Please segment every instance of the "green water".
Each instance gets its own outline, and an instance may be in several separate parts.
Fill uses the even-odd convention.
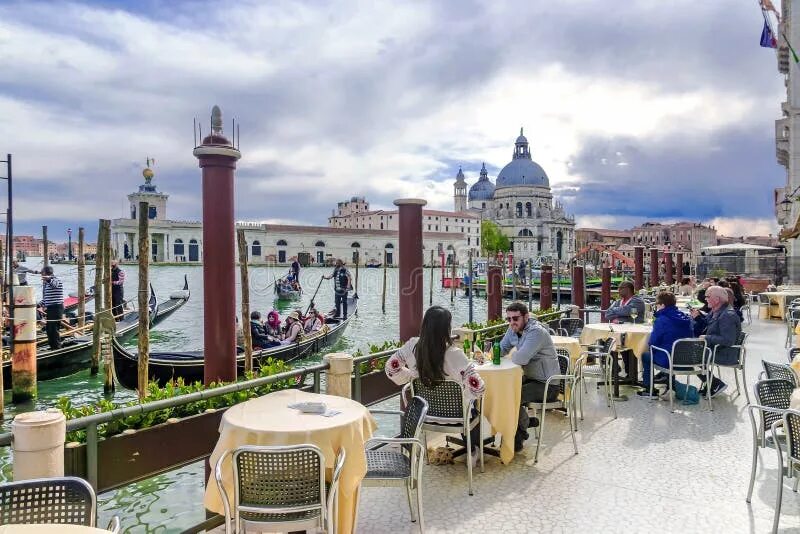
[[[116,491],[99,495],[101,525],[115,514],[119,516],[126,532],[177,532],[204,519],[202,502],[204,487],[204,470],[202,464],[197,463]],[[151,350],[201,350],[203,341],[202,318],[203,301],[202,266],[153,266],[150,271],[151,282],[161,300],[167,298],[170,292],[182,287],[184,273],[188,276],[191,295],[189,302],[168,319],[151,331]],[[332,350],[353,352],[358,349],[366,349],[370,344],[398,338],[398,269],[387,269],[386,310],[382,312],[381,298],[383,283],[383,269],[360,269],[357,289],[359,297],[358,314],[353,319],[343,337]],[[87,370],[62,379],[38,382],[38,399],[25,405],[15,405],[10,402],[10,391],[6,391],[5,418],[2,425],[3,431],[8,431],[14,414],[53,406],[59,397],[68,396],[75,406],[103,399],[102,373],[92,378]],[[330,268],[308,268],[301,271],[301,281],[304,291],[301,301],[276,303],[271,285],[274,277],[286,273],[286,268],[252,267],[250,271],[251,310],[259,310],[263,315],[274,307],[281,311],[282,318],[295,307],[305,310],[323,274],[330,274]],[[447,307],[453,314],[453,326],[459,326],[469,320],[468,298],[458,291],[452,303],[450,289],[441,289],[441,274],[437,268],[433,274],[433,303]],[[56,275],[61,277],[67,294],[77,290],[77,269],[72,265],[54,265]],[[329,311],[334,306],[332,281],[323,281],[315,300],[319,311]],[[138,281],[137,267],[123,266],[126,273],[125,295],[127,299],[135,298]],[[10,449],[0,447],[0,479],[11,480]],[[474,320],[481,322],[486,320],[486,299],[476,296],[473,305]],[[118,387],[113,396],[114,401],[122,402],[135,398],[135,393]],[[424,307],[429,303],[430,271],[426,270],[424,280]],[[38,277],[29,275],[30,284],[38,287]],[[36,267],[37,257],[27,261],[27,266]],[[87,285],[93,284],[93,271],[87,275]],[[237,268],[237,303],[240,296]],[[320,361],[319,354],[306,361]]]

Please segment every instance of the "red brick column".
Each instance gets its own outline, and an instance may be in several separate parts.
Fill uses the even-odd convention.
[[[636,246],[634,249],[634,285],[637,292],[644,286],[644,258],[643,256],[644,252],[644,247],[640,246]]]
[[[682,282],[683,276],[683,262],[684,264],[683,256],[683,252],[676,252],[676,277],[679,283]]]
[[[542,310],[551,308],[552,306],[553,273],[551,265],[542,265],[541,269],[540,292],[540,304],[539,306]]]
[[[659,285],[659,274],[658,253],[658,249],[654,248],[650,248],[650,287],[654,287]]]
[[[674,283],[673,270],[673,259],[671,251],[664,250],[665,272],[665,280],[667,285],[671,285]]]
[[[427,202],[422,199],[398,199],[393,202],[398,207],[399,215],[399,240],[398,247],[400,256],[398,264],[399,288],[399,331],[400,341],[406,341],[411,337],[418,336],[423,315],[423,301],[422,208]]]
[[[490,321],[500,318],[502,315],[502,273],[501,267],[497,265],[487,267],[487,319]]]
[[[571,298],[572,304],[578,306],[581,310],[585,309],[584,276],[584,267],[575,265],[572,270],[571,293]]]
[[[600,307],[604,310],[608,309],[611,303],[611,269],[608,267],[603,267],[601,271],[601,302]],[[601,312],[601,321],[605,321],[605,314]]]

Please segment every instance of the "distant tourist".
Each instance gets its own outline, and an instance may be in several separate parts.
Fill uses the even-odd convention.
[[[348,309],[347,300],[348,291],[352,290],[352,277],[341,259],[337,259],[333,273],[331,275],[323,276],[324,279],[334,279],[334,289],[336,317],[343,319],[347,317],[347,313]]]
[[[18,279],[19,285],[22,286],[28,285],[27,278],[27,273],[36,274],[40,272],[29,268],[25,266],[20,265],[18,260],[14,259],[12,262],[13,272],[17,275]]]
[[[729,295],[725,288],[713,284],[706,290],[705,295],[710,311],[709,315],[704,315],[698,310],[691,311],[694,322],[694,334],[706,340],[708,346],[712,351],[716,348],[715,364],[732,365],[739,361],[739,350],[731,347],[736,344],[741,330],[741,320],[735,311],[729,303]],[[711,398],[726,390],[727,384],[714,376],[710,388]],[[706,378],[702,373],[699,377],[703,383],[700,392],[701,396],[706,394]]]
[[[635,295],[634,284],[629,281],[622,281],[619,286],[619,299],[613,303],[605,313],[606,319],[612,323],[644,323],[645,319],[645,304],[641,297]]]
[[[521,260],[519,265],[518,272],[519,280],[521,284],[525,284],[526,282],[526,264],[525,260]]]
[[[683,263],[682,270],[682,275],[687,277],[691,275],[691,270],[690,263],[687,261]]]
[[[49,346],[52,351],[61,347],[60,331],[61,321],[64,314],[63,293],[62,283],[59,278],[55,276],[51,266],[44,266],[41,272],[43,295],[43,299],[42,303],[46,310],[46,330]]]
[[[683,277],[679,290],[679,296],[693,296],[694,288],[689,277]]]
[[[530,418],[527,412],[526,403],[540,403],[545,401],[545,383],[551,376],[559,374],[560,370],[553,341],[546,327],[534,317],[529,315],[529,310],[524,303],[516,301],[506,307],[506,316],[509,326],[500,343],[501,350],[504,355],[509,353],[512,348],[517,348],[511,358],[512,362],[522,367],[524,375],[522,383],[521,404],[517,431],[515,437],[515,451],[520,451],[529,437],[527,428],[538,426],[539,422],[536,417]],[[547,402],[554,402],[559,394],[559,387],[552,386],[548,390]]]
[[[119,266],[118,260],[114,259],[111,261],[112,307],[112,312],[116,321],[120,321],[124,315],[124,291],[125,273]]]

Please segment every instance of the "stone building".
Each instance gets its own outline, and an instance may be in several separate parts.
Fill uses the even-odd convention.
[[[500,170],[494,183],[490,181],[484,164],[480,172],[479,180],[467,189],[462,170],[458,173],[454,187],[454,205],[457,210],[465,205],[482,219],[494,221],[512,241],[515,258],[524,259],[554,259],[560,256],[565,261],[575,253],[574,217],[566,213],[562,205],[553,197],[548,177],[543,168],[532,159],[528,141],[521,129],[515,143],[511,161]]]
[[[679,222],[672,224],[667,224],[651,222],[647,222],[630,230],[632,236],[631,245],[641,245],[646,248],[666,248],[673,251],[679,251],[684,253],[684,260],[689,262],[694,263],[704,247],[717,245],[717,233],[715,227],[691,222]]]

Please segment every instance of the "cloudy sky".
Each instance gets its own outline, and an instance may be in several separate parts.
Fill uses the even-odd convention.
[[[395,197],[422,196],[435,208],[452,209],[452,182],[460,165],[472,184],[484,160],[492,178],[510,160],[514,139],[523,125],[535,160],[547,170],[553,189],[581,225],[626,228],[650,219],[711,221],[725,234],[775,233],[770,190],[783,184],[784,170],[775,162],[774,127],[785,93],[773,51],[758,47],[762,18],[756,2],[743,0],[663,1],[558,0],[412,2],[371,0],[367,1],[131,2],[51,3],[0,1],[0,153],[14,153],[16,233],[38,233],[42,224],[49,224],[51,240],[80,225],[96,233],[96,219],[127,216],[126,195],[139,185],[146,156],[155,158],[156,184],[169,195],[169,218],[200,219],[200,173],[193,155],[192,118],[208,121],[211,105],[221,105],[227,125],[233,116],[240,122],[242,154],[236,182],[237,219],[323,225],[337,201],[364,194],[375,208],[389,207]]]

